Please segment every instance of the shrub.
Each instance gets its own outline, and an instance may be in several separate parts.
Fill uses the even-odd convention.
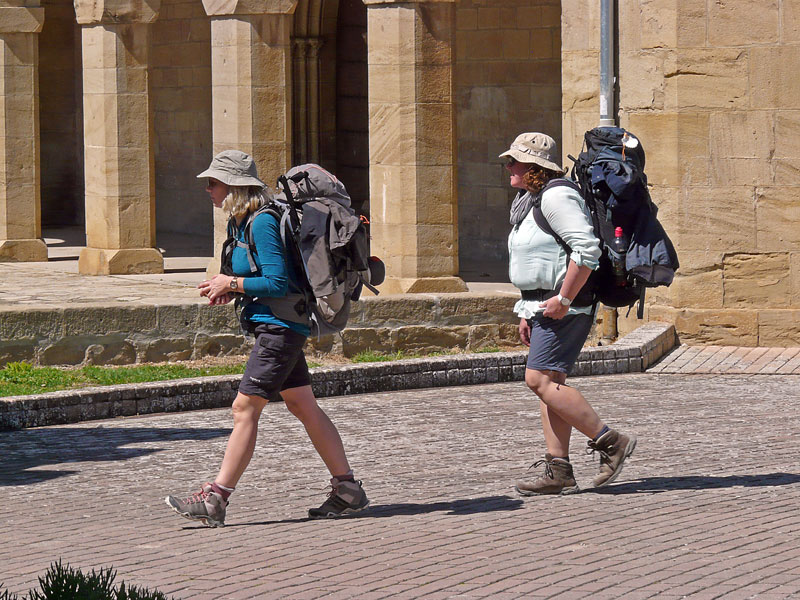
[[[60,560],[56,563],[52,563],[46,573],[38,578],[40,590],[31,590],[25,600],[74,600],[79,598],[83,600],[168,600],[164,593],[126,584],[122,582],[115,587],[116,572],[111,568],[105,568],[97,572],[93,569],[89,574],[85,574],[78,569],[72,568],[69,564],[63,565]],[[20,600],[18,596],[6,590],[0,593],[0,600]]]

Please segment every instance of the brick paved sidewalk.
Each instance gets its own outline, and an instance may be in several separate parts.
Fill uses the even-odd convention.
[[[519,498],[512,484],[543,451],[536,403],[521,383],[443,388],[324,399],[320,402],[339,426],[352,461],[375,506],[365,516],[331,522],[306,521],[305,511],[323,501],[326,473],[299,425],[280,404],[266,407],[255,458],[232,500],[226,529],[204,529],[180,518],[162,504],[165,493],[189,492],[215,474],[231,423],[228,409],[121,419],[0,433],[0,485],[4,491],[4,542],[0,547],[0,580],[11,591],[26,592],[51,561],[60,558],[84,569],[113,565],[125,581],[156,588],[181,599],[312,598],[750,598],[771,599],[800,597],[800,397],[798,376],[637,374],[573,379],[609,423],[640,435],[638,448],[616,485],[599,492],[589,490],[572,497]],[[583,451],[586,443],[576,434],[570,451],[580,485],[588,486],[597,466]]]
[[[749,374],[800,374],[800,347],[766,347],[702,346],[693,346],[681,345],[668,354],[654,366],[649,368],[649,372],[656,373]]]

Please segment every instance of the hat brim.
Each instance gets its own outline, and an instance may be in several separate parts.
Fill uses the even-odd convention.
[[[197,175],[197,178],[214,178],[229,186],[255,186],[264,188],[267,187],[265,183],[256,177],[248,176],[238,176],[215,169],[209,168]]]
[[[512,148],[499,155],[499,158],[508,157],[513,157],[516,161],[527,164],[536,164],[547,169],[563,174],[567,171],[555,163],[545,159],[521,152]]]

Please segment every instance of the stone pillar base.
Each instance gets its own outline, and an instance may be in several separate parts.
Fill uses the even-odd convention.
[[[163,258],[160,252],[153,248],[117,249],[108,249],[85,247],[80,253],[78,265],[80,274],[89,275],[137,274],[164,273]]]
[[[0,240],[0,262],[46,262],[48,259],[48,252],[46,244],[40,239],[15,239],[11,240]]]
[[[388,277],[378,288],[382,294],[425,293],[446,293],[467,292],[468,288],[464,281],[458,277],[452,276],[448,277],[394,278]]]

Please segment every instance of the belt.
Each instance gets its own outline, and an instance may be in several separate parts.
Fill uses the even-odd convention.
[[[557,295],[556,290],[536,289],[534,290],[521,290],[521,296],[523,300],[530,301],[537,301],[541,302],[546,300]]]

